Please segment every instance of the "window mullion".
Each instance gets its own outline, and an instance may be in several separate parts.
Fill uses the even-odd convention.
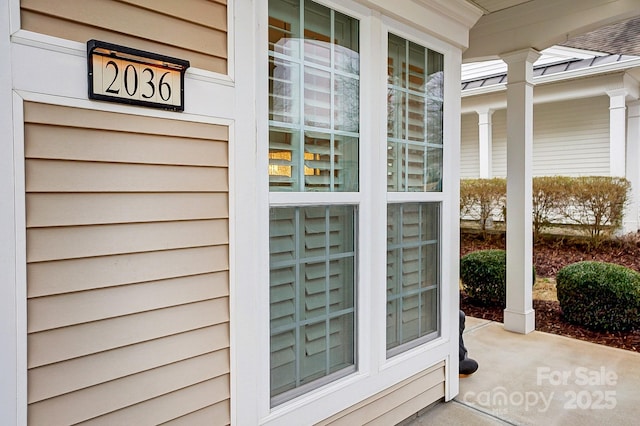
[[[421,336],[423,332],[422,327],[422,318],[423,314],[422,305],[422,291],[423,293],[422,284],[423,274],[422,255],[425,248],[423,241],[423,236],[422,232],[423,228],[423,218],[422,211],[424,207],[423,205],[419,205],[418,210],[418,226],[419,224],[418,233],[418,240],[419,244],[418,251],[418,335]]]
[[[325,248],[324,246],[325,254],[325,336],[326,346],[325,369],[325,374],[329,374],[330,370],[330,355],[331,351],[330,338],[330,282],[331,278],[330,267],[330,217],[331,216],[330,207],[325,207],[325,221],[324,225],[325,239]]]
[[[329,89],[330,97],[330,115],[329,119],[331,136],[330,134],[330,176],[329,183],[330,191],[334,191],[335,187],[335,163],[334,159],[335,151],[335,107],[334,103],[335,95],[335,46],[333,42],[335,39],[335,13],[332,9],[330,13],[331,18],[330,27],[330,36],[331,40],[330,47],[330,85]]]
[[[402,244],[403,240],[402,224],[404,223],[403,216],[404,218],[404,209],[400,207],[400,211],[398,216],[399,224],[398,228],[399,232],[399,242],[401,246],[399,252],[398,280],[398,312],[397,327],[398,325],[398,341],[402,343],[404,339],[402,323],[403,317],[403,286],[404,282],[403,278],[404,272],[404,251],[405,249]]]
[[[301,340],[300,331],[301,311],[300,295],[301,259],[302,239],[303,235],[298,231],[301,229],[300,224],[300,210],[296,210],[294,218],[295,222],[296,237],[295,240],[295,270],[296,278],[294,282],[295,309],[294,328],[296,352],[295,370],[296,386],[300,386],[301,370],[301,354],[303,351],[303,345],[300,344]]]
[[[405,172],[402,178],[405,191],[409,186],[409,160],[407,139],[409,139],[409,124],[410,120],[409,99],[409,71],[410,73],[409,64],[409,55],[410,53],[408,41],[405,40],[405,56],[403,85],[404,95],[404,136],[402,146],[404,148],[403,159],[404,157]]]
[[[305,131],[306,127],[304,111],[305,111],[305,99],[306,95],[305,90],[305,70],[306,66],[305,53],[305,35],[305,11],[304,2],[301,2],[300,12],[300,28],[299,51],[300,58],[299,77],[298,81],[300,97],[299,98],[299,124],[298,159],[297,163],[298,165],[298,191],[305,191],[305,157],[304,153],[305,141]]]

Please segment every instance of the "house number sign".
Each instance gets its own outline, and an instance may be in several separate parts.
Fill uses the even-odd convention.
[[[152,107],[175,111],[184,111],[184,74],[189,65],[188,61],[91,39],[87,44],[88,78],[89,98],[99,100]]]

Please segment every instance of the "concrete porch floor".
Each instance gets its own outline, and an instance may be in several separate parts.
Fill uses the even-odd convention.
[[[541,332],[523,335],[505,331],[501,323],[467,317],[467,327],[463,336],[470,356],[479,362],[479,370],[472,376],[460,379],[460,392],[454,400],[436,405],[422,413],[415,419],[404,424],[413,426],[432,425],[625,425],[640,424],[640,354]]]

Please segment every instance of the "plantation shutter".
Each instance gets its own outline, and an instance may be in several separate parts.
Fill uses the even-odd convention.
[[[295,209],[278,209],[278,215],[271,213],[270,230],[270,262],[272,266],[270,274],[270,326],[272,331],[271,342],[271,384],[272,394],[281,392],[295,387],[296,330],[288,326],[296,321],[296,277],[297,269],[295,261],[297,256],[296,243],[296,228]],[[272,265],[281,265],[276,268]]]
[[[300,207],[272,208],[270,227],[271,279],[270,286],[271,320],[271,369],[272,395],[276,395],[332,373],[353,364],[354,260],[354,207],[326,207]]]
[[[439,261],[438,246],[439,206],[435,203],[413,203],[409,204],[391,204],[388,209],[387,260],[387,348],[389,349],[437,331],[437,296]]]

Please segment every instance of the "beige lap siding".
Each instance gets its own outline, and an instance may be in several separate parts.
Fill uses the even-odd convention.
[[[445,394],[445,366],[443,361],[430,368],[349,408],[317,424],[316,426],[350,426],[355,425],[384,426],[397,424],[430,405],[443,399]]]
[[[156,424],[170,421],[179,424],[226,424],[230,422],[228,170],[228,129],[224,126],[113,113],[34,103],[25,103],[25,151],[27,223],[28,412],[29,424]]]
[[[188,60],[192,67],[204,69],[227,75],[227,0],[186,0],[174,1],[142,0],[94,0],[88,1],[66,0],[21,0],[21,25],[23,29],[84,43],[92,38]]]

